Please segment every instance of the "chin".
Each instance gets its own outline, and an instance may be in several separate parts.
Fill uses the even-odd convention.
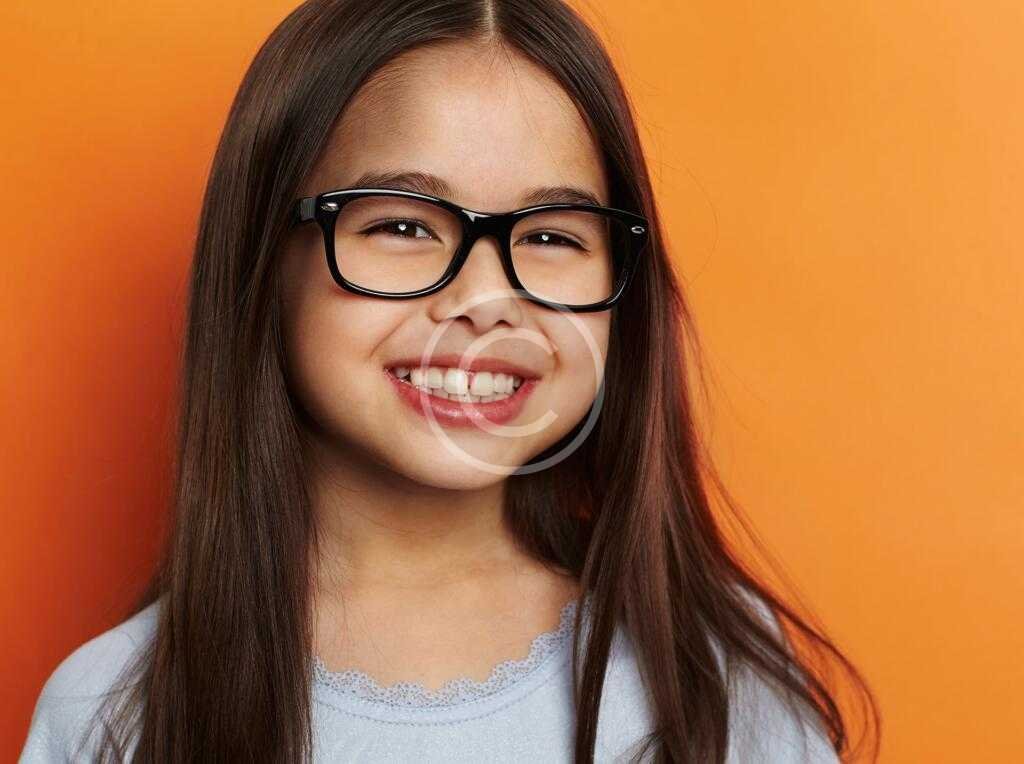
[[[450,444],[451,450],[440,444],[435,444],[432,454],[411,458],[408,452],[389,455],[392,469],[411,482],[421,485],[440,489],[455,490],[479,490],[503,481],[521,464],[528,461],[528,457],[509,465],[508,460],[512,457],[507,453],[481,453],[480,449],[470,450]],[[478,466],[477,461],[483,462],[485,466]]]

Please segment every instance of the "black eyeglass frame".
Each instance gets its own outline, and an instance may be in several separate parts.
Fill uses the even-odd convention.
[[[550,308],[580,313],[606,310],[619,303],[632,280],[640,254],[649,238],[649,222],[644,216],[623,209],[585,204],[553,204],[539,205],[503,213],[489,213],[463,208],[443,198],[406,190],[385,188],[351,188],[333,190],[295,200],[290,225],[295,226],[315,220],[322,230],[327,264],[333,278],[340,287],[357,294],[385,299],[409,299],[427,296],[441,290],[456,278],[476,241],[482,236],[491,235],[498,241],[503,269],[511,285],[531,302]],[[463,234],[460,244],[446,270],[437,282],[423,289],[401,293],[384,292],[363,287],[349,281],[340,273],[335,255],[335,224],[342,207],[351,201],[366,196],[383,194],[409,198],[434,204],[454,214],[461,222]],[[523,285],[515,272],[511,248],[512,230],[517,221],[530,214],[550,210],[579,210],[601,213],[625,223],[630,245],[622,255],[623,259],[612,295],[602,301],[581,305],[568,305],[547,300],[531,293]]]

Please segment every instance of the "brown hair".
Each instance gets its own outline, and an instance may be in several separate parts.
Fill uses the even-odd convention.
[[[605,670],[615,624],[621,618],[630,629],[653,704],[657,728],[647,741],[662,761],[723,762],[728,741],[730,679],[715,670],[714,644],[723,648],[729,670],[739,661],[816,713],[837,752],[850,753],[848,726],[820,671],[795,648],[832,656],[867,701],[876,727],[879,717],[867,684],[840,651],[746,568],[725,538],[710,504],[716,492],[746,528],[698,437],[686,351],[700,371],[700,343],[666,252],[648,173],[626,93],[598,37],[560,0],[309,0],[290,13],[261,46],[239,87],[216,151],[203,201],[192,266],[182,369],[172,528],[158,569],[132,613],[162,598],[154,638],[125,671],[132,682],[97,719],[103,760],[123,759],[133,739],[137,758],[148,762],[223,761],[299,762],[311,756],[311,615],[309,609],[317,531],[306,486],[302,421],[287,384],[280,328],[277,262],[295,193],[317,160],[339,115],[360,86],[397,54],[419,47],[459,41],[486,42],[518,51],[547,69],[572,97],[596,138],[608,175],[612,206],[638,211],[651,221],[651,236],[630,291],[613,312],[605,377],[607,395],[596,427],[573,455],[549,469],[509,478],[506,512],[520,542],[538,559],[575,573],[595,603],[583,661],[573,660],[576,712],[575,761],[592,761]]]

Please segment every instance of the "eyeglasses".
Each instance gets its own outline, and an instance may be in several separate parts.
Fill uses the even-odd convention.
[[[532,302],[552,308],[584,313],[612,308],[622,297],[636,269],[638,257],[648,239],[648,220],[641,215],[616,208],[584,204],[546,204],[504,213],[487,213],[466,209],[444,199],[410,191],[381,188],[354,188],[329,191],[294,201],[292,226],[315,220],[323,232],[327,264],[336,284],[350,292],[387,299],[410,299],[437,293],[456,278],[477,239],[492,234],[499,244],[502,266],[510,284]]]

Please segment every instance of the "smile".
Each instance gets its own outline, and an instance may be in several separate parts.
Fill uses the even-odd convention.
[[[458,368],[429,366],[418,368],[397,367],[389,370],[396,378],[429,394],[443,399],[454,400],[466,403],[486,403],[503,400],[511,396],[523,384],[523,378],[517,375],[484,371],[480,372],[469,372]]]
[[[486,372],[475,373],[456,368],[436,367],[415,368],[398,367],[384,370],[385,375],[401,398],[412,410],[447,427],[478,427],[483,420],[497,425],[508,422],[519,415],[528,397],[540,382],[538,378],[525,378],[510,374]]]

